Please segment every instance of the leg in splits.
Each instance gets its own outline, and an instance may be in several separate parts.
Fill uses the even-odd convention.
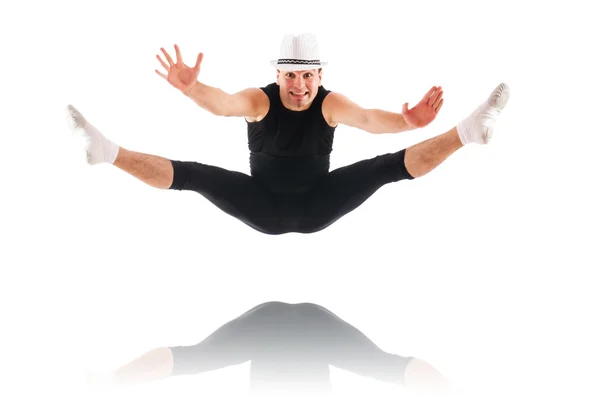
[[[487,144],[491,138],[496,120],[510,97],[507,85],[500,84],[492,93],[472,114],[446,133],[396,153],[376,157],[331,172],[300,200],[292,200],[303,207],[304,215],[300,222],[293,223],[293,228],[289,228],[288,215],[280,211],[277,200],[271,192],[253,178],[241,173],[199,163],[174,161],[155,156],[132,152],[121,148],[107,139],[74,108],[68,106],[73,125],[87,134],[91,142],[88,152],[88,161],[92,164],[104,162],[111,163],[152,186],[165,189],[190,190],[198,192],[223,211],[265,234],[281,234],[291,232],[314,233],[327,227],[362,204],[381,187],[392,182],[424,176],[438,166],[461,147],[469,143]],[[297,212],[299,208],[290,208],[290,214]]]
[[[86,151],[88,163],[92,165],[103,163],[111,164],[150,186],[160,189],[184,190],[197,192],[223,211],[264,234],[279,234],[283,232],[278,211],[270,192],[248,175],[214,166],[193,162],[177,161],[154,155],[136,152],[118,146],[109,140],[76,109],[69,105],[67,110],[72,129],[76,129],[84,134],[89,143]]]
[[[383,155],[334,170],[311,191],[305,203],[305,213],[300,232],[311,233],[324,229],[357,208],[383,186],[393,182],[425,176],[436,168],[462,147],[470,143],[487,144],[492,136],[496,119],[508,101],[509,95],[508,87],[501,83],[480,106],[468,117],[456,126],[442,134],[395,153]]]

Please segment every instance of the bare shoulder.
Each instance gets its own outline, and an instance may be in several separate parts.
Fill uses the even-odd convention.
[[[328,93],[326,97],[324,98],[323,103],[323,108],[326,109],[331,109],[340,105],[340,103],[347,99],[345,96],[340,93],[331,91],[333,92]]]
[[[255,87],[249,87],[233,95],[236,101],[243,102],[246,110],[243,112],[245,117],[248,122],[256,122],[261,120],[265,117],[269,110],[270,104],[269,98],[262,89]]]
[[[331,127],[336,127],[338,123],[334,122],[334,115],[337,108],[338,110],[346,98],[345,96],[337,92],[330,92],[324,99],[322,105],[322,110],[323,116],[327,122]]]
[[[338,125],[339,123],[346,124],[347,115],[357,112],[362,109],[358,106],[346,96],[338,92],[330,92],[323,101],[322,108],[323,116],[330,126],[334,127]]]

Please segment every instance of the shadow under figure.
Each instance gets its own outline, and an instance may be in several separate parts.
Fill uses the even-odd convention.
[[[113,385],[129,385],[177,376],[199,374],[251,361],[250,387],[253,394],[263,396],[276,394],[290,396],[325,395],[332,394],[329,365],[366,377],[402,386],[416,395],[447,396],[454,392],[448,381],[430,365],[419,359],[388,353],[382,350],[357,329],[323,307],[309,303],[291,304],[280,302],[269,302],[261,304],[222,326],[198,344],[189,346],[177,346],[154,349],[122,367],[107,377],[100,376],[91,380],[110,380]]]
[[[90,141],[86,151],[88,164],[110,163],[154,188],[197,192],[221,210],[261,233],[275,235],[290,233],[315,233],[328,227],[360,206],[383,186],[403,180],[410,180],[428,174],[460,148],[470,143],[487,144],[492,138],[494,126],[509,97],[508,85],[501,83],[471,114],[445,133],[402,150],[384,154],[330,171],[330,155],[333,148],[334,132],[338,125],[345,125],[375,134],[396,133],[425,127],[435,119],[443,104],[443,89],[438,86],[433,86],[413,108],[404,103],[401,113],[362,108],[343,95],[322,87],[322,69],[328,63],[320,61],[316,39],[312,34],[285,36],[281,45],[280,58],[271,64],[277,69],[276,81],[264,86],[250,88],[231,94],[197,81],[203,54],[199,54],[194,68],[184,64],[179,48],[175,45],[177,61],[173,62],[167,51],[161,49],[168,62],[156,55],[168,74],[156,72],[199,106],[215,115],[227,117],[244,117],[247,125],[248,146],[250,151],[250,175],[198,162],[174,160],[124,149],[107,138],[72,105],[67,106],[71,127],[85,136]]]

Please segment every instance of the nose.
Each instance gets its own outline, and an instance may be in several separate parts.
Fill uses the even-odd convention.
[[[302,76],[299,76],[295,78],[294,83],[294,87],[300,90],[305,88],[305,82]]]

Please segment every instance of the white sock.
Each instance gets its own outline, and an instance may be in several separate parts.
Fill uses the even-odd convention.
[[[487,144],[492,138],[496,120],[508,101],[510,95],[509,86],[501,82],[489,96],[487,100],[480,105],[472,114],[457,125],[458,134],[463,145],[470,143]]]
[[[86,137],[87,141],[86,153],[88,163],[92,165],[102,163],[108,163],[113,164],[119,152],[119,146],[105,137],[105,136],[86,120],[80,112],[73,105],[67,105],[67,114],[70,127],[73,131],[80,132]]]

